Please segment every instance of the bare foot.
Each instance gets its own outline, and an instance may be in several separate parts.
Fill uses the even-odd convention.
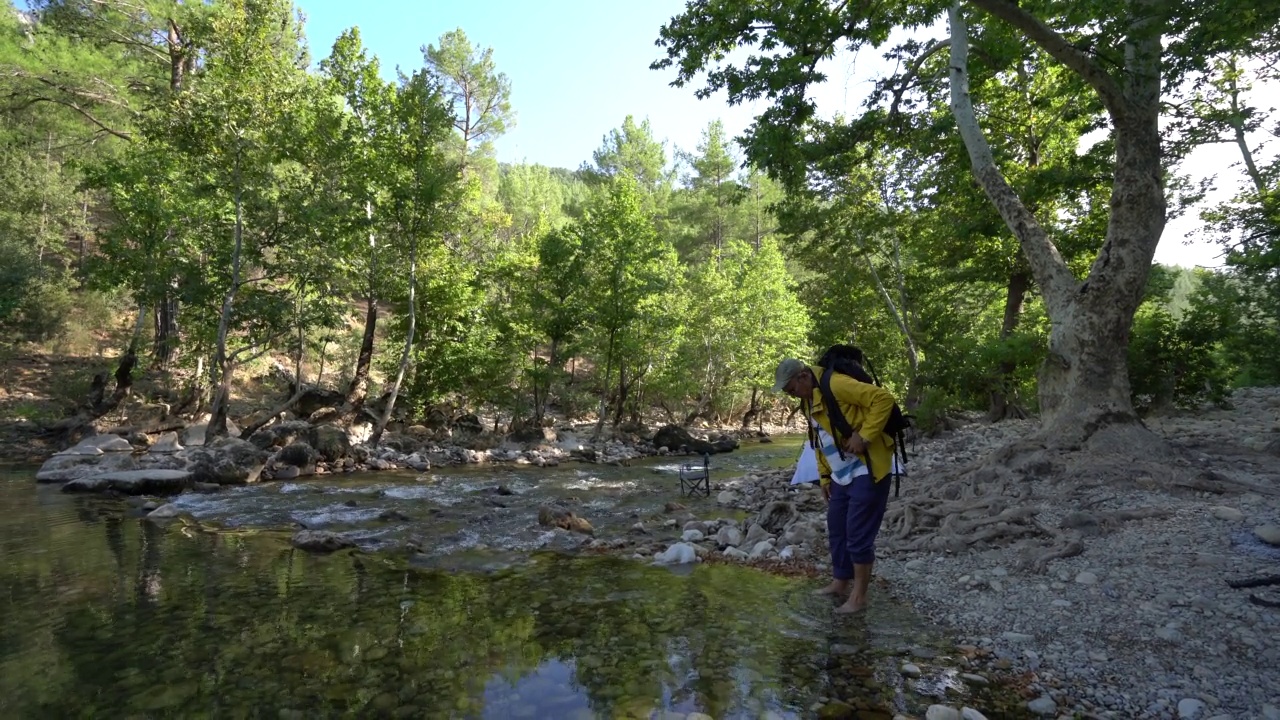
[[[833,610],[838,614],[856,614],[864,612],[867,608],[867,603],[864,601],[860,603],[856,603],[851,599],[850,599]]]
[[[848,581],[833,580],[830,584],[818,590],[814,591],[814,595],[825,596],[841,596],[848,592]]]

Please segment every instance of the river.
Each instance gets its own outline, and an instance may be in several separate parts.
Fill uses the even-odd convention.
[[[388,472],[242,487],[211,495],[185,494],[174,501],[195,520],[162,526],[141,519],[141,511],[119,500],[67,494],[33,482],[34,468],[0,468],[0,718],[327,718],[331,717],[492,718],[748,718],[850,717],[887,720],[899,711],[922,714],[930,702],[964,703],[999,718],[1004,703],[967,688],[940,632],[882,594],[866,619],[836,619],[826,601],[811,596],[812,583],[726,564],[663,568],[632,559],[572,553],[580,538],[536,525],[537,505],[556,499],[574,503],[603,536],[621,533],[678,499],[699,517],[723,517],[712,501],[680,499],[671,457],[617,467],[586,465],[445,468],[425,474]],[[790,439],[712,458],[714,480],[793,462],[799,440]],[[289,546],[289,534],[298,525],[348,533],[361,547],[329,555],[312,555]],[[919,681],[905,679],[899,667],[909,659],[924,673]],[[409,540],[418,548],[414,553],[377,551]]]

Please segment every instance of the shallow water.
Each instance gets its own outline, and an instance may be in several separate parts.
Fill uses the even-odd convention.
[[[669,457],[638,460],[625,467],[568,462],[555,468],[513,465],[451,467],[424,473],[404,471],[325,476],[232,488],[216,494],[185,494],[172,502],[197,520],[231,528],[305,528],[342,532],[367,550],[397,546],[410,539],[422,550],[422,561],[451,562],[459,553],[475,549],[526,552],[541,549],[569,549],[588,538],[550,531],[536,522],[539,505],[561,502],[589,520],[600,537],[625,533],[630,526],[659,512],[668,501],[678,500],[696,515],[707,517],[733,516],[734,512],[717,507],[713,497],[680,498],[677,470],[682,462],[701,462],[701,458]],[[745,470],[790,465],[799,451],[800,437],[765,444],[749,443],[739,452],[712,457],[712,484],[742,475]]]
[[[442,474],[434,483],[382,475],[322,481],[320,491],[281,483],[227,494],[181,497],[195,512],[222,520],[216,531],[178,522],[164,528],[142,520],[123,502],[66,493],[34,483],[31,471],[0,470],[0,718],[141,717],[240,717],[675,718],[698,710],[715,718],[888,717],[896,710],[923,712],[929,690],[989,711],[993,700],[967,695],[935,631],[884,596],[865,620],[834,619],[829,603],[809,596],[810,584],[734,566],[706,565],[666,570],[630,560],[522,550],[502,540],[502,529],[478,533],[492,542],[487,550],[444,541],[426,552],[461,561],[450,570],[412,565],[395,554],[352,550],[321,557],[290,548],[286,533],[271,532],[276,517],[299,515],[318,525],[366,524],[349,516],[409,503],[448,509],[448,492],[409,490],[452,485],[458,494],[488,497],[499,482],[537,497],[568,491],[599,505],[602,523],[627,515],[628,502],[642,508],[672,499],[671,477],[644,467],[602,469],[569,466],[550,471],[471,469]],[[905,686],[898,669],[908,648],[926,674],[918,688]],[[450,519],[416,523],[467,528],[477,523],[464,508]],[[637,484],[664,482],[667,489],[649,495],[626,485],[628,476]],[[337,500],[345,495],[369,500],[351,509]],[[738,463],[768,463],[768,449],[755,461],[745,452]],[[446,526],[442,534],[417,530],[427,538],[457,535]],[[778,458],[795,451],[777,447]]]

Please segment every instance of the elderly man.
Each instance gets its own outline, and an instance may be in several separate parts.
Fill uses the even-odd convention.
[[[821,367],[810,367],[800,360],[787,358],[777,366],[774,389],[800,399],[810,425],[809,434],[818,459],[823,493],[828,502],[828,531],[834,581],[817,593],[848,598],[836,611],[842,613],[856,613],[865,610],[874,561],[874,543],[887,506],[894,460],[894,439],[883,432],[895,401],[890,393],[877,385],[861,382],[845,374],[827,371]],[[842,426],[852,430],[847,437],[838,437]],[[833,421],[833,413],[841,413],[845,422]]]

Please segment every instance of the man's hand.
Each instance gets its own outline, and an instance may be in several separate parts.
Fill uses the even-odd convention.
[[[824,498],[824,501],[829,502],[831,493],[830,488],[830,484],[826,484],[821,486],[822,493]]]
[[[858,455],[864,454],[867,450],[867,442],[856,432],[845,440],[842,446],[845,451]]]

